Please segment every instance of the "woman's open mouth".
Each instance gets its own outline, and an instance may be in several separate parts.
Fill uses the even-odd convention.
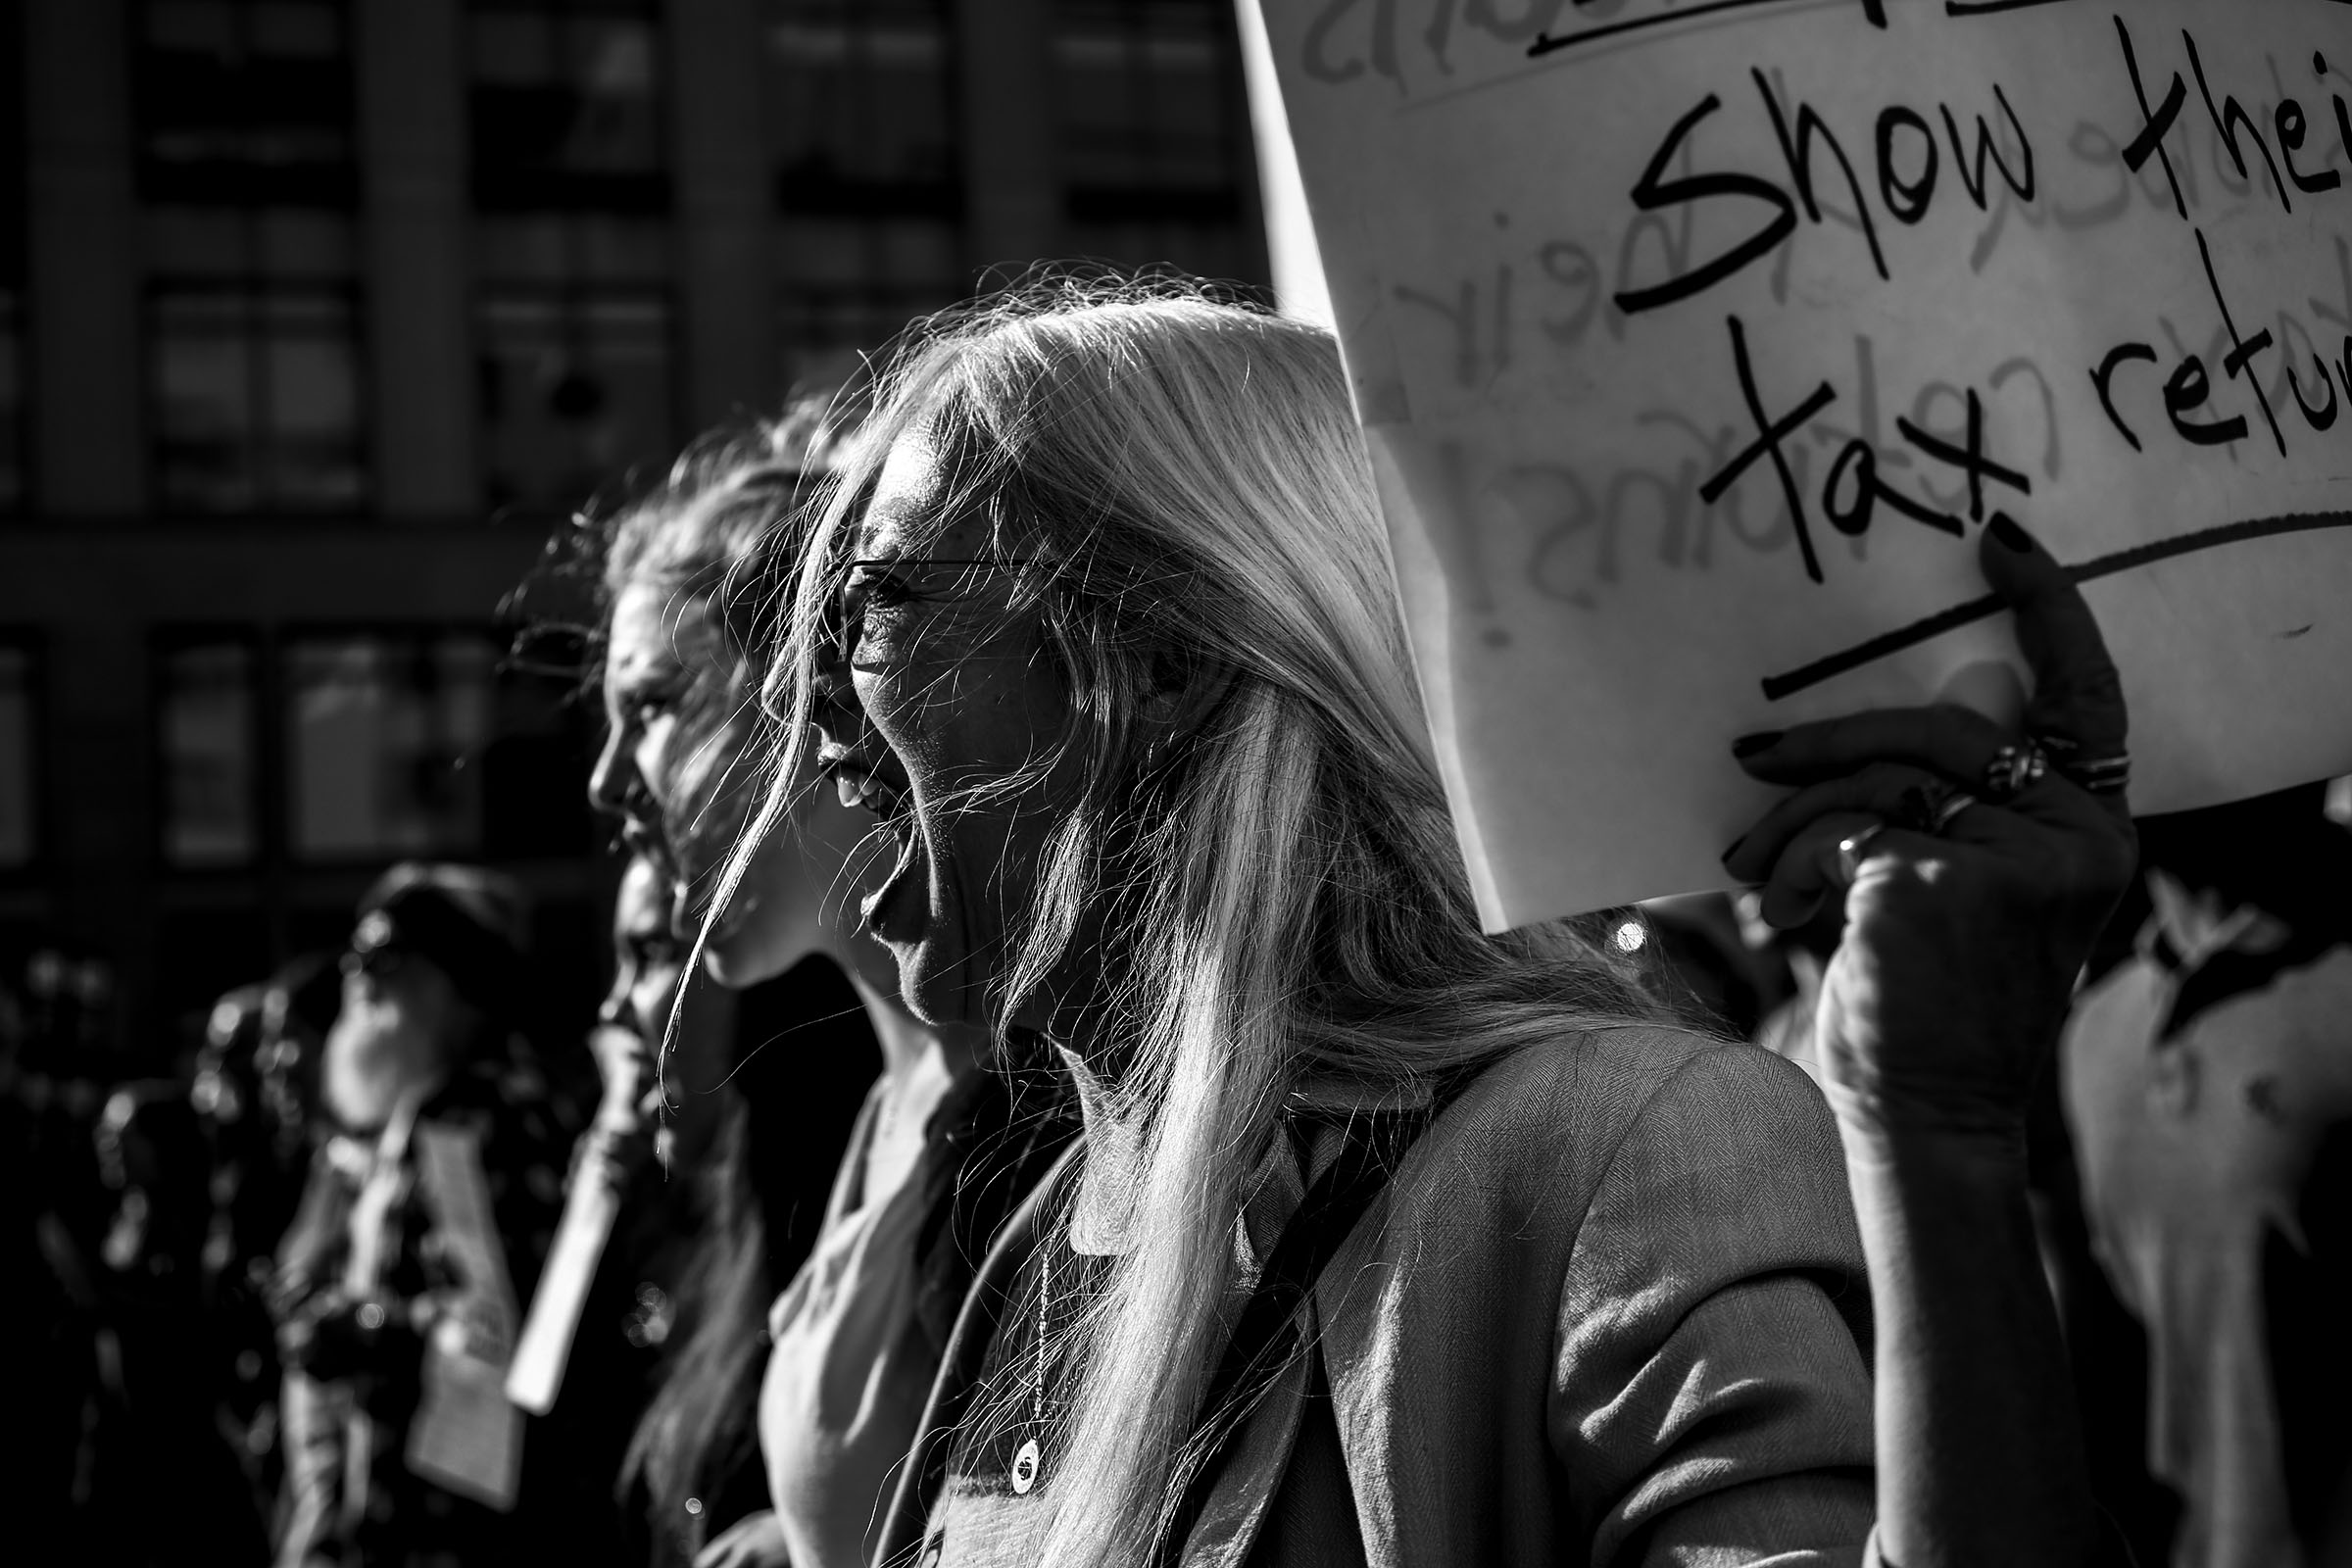
[[[908,792],[886,775],[886,763],[871,762],[836,743],[821,748],[817,765],[831,777],[841,804],[870,811],[897,848],[896,863],[885,878],[859,905],[860,924],[869,934],[885,941],[913,939],[921,934],[924,901],[905,899],[912,888],[922,840]]]

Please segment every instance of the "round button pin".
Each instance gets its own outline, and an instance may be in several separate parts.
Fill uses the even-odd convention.
[[[1016,1453],[1011,1469],[1010,1478],[1012,1488],[1016,1494],[1027,1494],[1036,1484],[1041,1464],[1041,1453],[1036,1440],[1032,1439],[1025,1442]]]

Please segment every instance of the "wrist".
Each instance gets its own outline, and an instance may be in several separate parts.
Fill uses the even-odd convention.
[[[2022,1113],[1954,1114],[1942,1107],[1932,1112],[1895,1110],[1880,1101],[1858,1105],[1833,1088],[1831,1098],[1849,1171],[1911,1183],[1922,1181],[2004,1189],[2025,1185],[2029,1146]]]
[[[1823,1085],[1849,1161],[1895,1167],[1926,1165],[1956,1169],[2023,1169],[2027,1147],[2026,1108],[2004,1094],[1973,1094],[1947,1086],[1935,1092],[1832,1079]]]

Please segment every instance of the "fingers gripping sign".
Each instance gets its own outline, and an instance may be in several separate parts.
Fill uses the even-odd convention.
[[[2069,760],[2101,763],[2088,777],[2113,779],[2128,728],[2121,684],[2093,615],[2062,568],[2019,527],[1988,528],[1981,552],[1986,576],[2011,609],[2034,683],[2025,737],[1956,706],[1868,711],[1740,742],[1740,761],[1754,777],[1793,789],[1724,856],[1730,870],[1764,887],[1764,916],[1778,926],[1796,926],[1841,891],[1847,923],[1825,976],[1817,1029],[1831,1085],[1850,1122],[2014,1131],[2061,1024],[2080,966],[2134,865],[2133,834],[2120,787],[2097,792],[2069,776]],[[2047,747],[2052,766],[2024,764]]]
[[[2025,715],[2026,731],[2053,750],[2060,771],[2072,771],[2119,821],[2129,822],[2120,773],[2102,772],[2127,757],[2128,713],[2121,679],[2097,623],[2080,591],[2057,562],[2012,522],[2007,532],[2016,535],[2007,548],[1984,547],[1980,554],[1988,581],[2012,609],[2018,640],[2035,680]],[[1986,537],[2002,541],[2003,531],[1996,527]]]

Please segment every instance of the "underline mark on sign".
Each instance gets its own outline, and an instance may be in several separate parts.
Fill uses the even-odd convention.
[[[1945,15],[1953,17],[1987,15],[2066,2],[2064,0],[1946,0]]]
[[[1656,27],[1690,22],[1703,17],[1765,5],[1786,4],[1788,0],[1710,0],[1706,3],[1627,21],[1611,23],[1561,35],[1539,34],[1526,51],[1528,58],[1540,58],[1559,51]],[[1945,0],[1944,15],[1955,18],[1975,17],[2066,3],[2070,0]],[[1866,21],[1877,28],[1886,29],[1885,0],[1859,0]],[[2336,0],[2336,4],[2352,4],[2352,0]]]
[[[2264,538],[2312,531],[2352,528],[2352,513],[2322,513],[2295,514],[2234,522],[2115,552],[2066,569],[2070,580],[2080,584],[2180,557]],[[1761,684],[1766,701],[1776,702],[1975,621],[1990,617],[2006,608],[1996,596],[1987,593],[1782,674],[1765,677]]]

